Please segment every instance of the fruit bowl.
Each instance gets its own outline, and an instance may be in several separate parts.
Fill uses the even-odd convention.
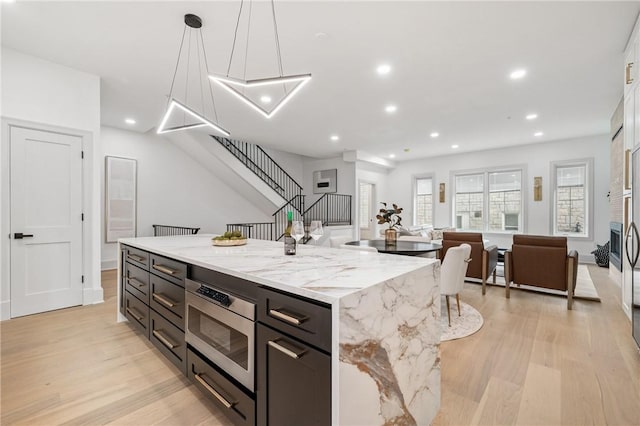
[[[212,242],[214,246],[239,246],[247,244],[247,238],[243,238],[239,239],[222,239],[217,240],[212,238]]]

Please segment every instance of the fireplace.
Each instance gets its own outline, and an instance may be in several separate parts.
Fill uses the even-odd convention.
[[[623,224],[616,222],[610,222],[610,263],[614,265],[618,270],[622,271],[622,254],[623,234],[622,236],[623,228]]]

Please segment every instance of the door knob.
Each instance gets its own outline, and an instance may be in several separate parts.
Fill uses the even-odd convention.
[[[20,239],[33,237],[35,235],[31,234],[15,233],[14,234],[14,239]]]

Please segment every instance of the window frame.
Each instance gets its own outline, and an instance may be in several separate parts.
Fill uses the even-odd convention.
[[[594,161],[593,157],[570,160],[554,161],[550,163],[550,179],[551,187],[549,212],[550,210],[549,230],[549,234],[553,236],[563,236],[574,240],[589,241],[593,240],[594,227],[594,202],[593,198],[594,182]],[[556,230],[557,182],[557,172],[559,168],[571,167],[586,166],[584,195],[585,197],[585,234],[581,235],[576,233],[558,232]]]
[[[431,226],[435,228],[435,207],[436,203],[435,198],[436,193],[435,190],[435,176],[432,172],[427,174],[420,174],[412,176],[412,222],[414,226],[424,225],[417,223],[417,180],[422,179],[431,179],[432,201],[431,213],[432,221]]]
[[[457,225],[456,208],[456,177],[459,176],[479,174],[483,174],[483,223],[482,230],[457,229],[464,232],[481,232],[485,234],[497,234],[512,235],[518,233],[526,233],[528,225],[526,203],[528,199],[527,176],[527,164],[510,165],[482,168],[477,169],[455,170],[450,172],[450,186],[449,195],[451,200],[450,207],[450,215],[453,226]],[[520,201],[520,212],[521,220],[520,225],[521,229],[517,230],[489,230],[489,223],[490,187],[489,175],[498,172],[520,172],[521,176],[520,189],[521,194]]]

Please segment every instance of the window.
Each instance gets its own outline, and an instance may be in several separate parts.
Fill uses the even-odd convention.
[[[578,161],[569,163],[553,163],[554,190],[553,211],[553,235],[560,235],[584,237],[589,236],[589,199],[590,167],[591,161]]]
[[[432,178],[415,178],[414,221],[414,225],[433,224],[433,182]]]
[[[523,202],[522,191],[523,169],[504,169],[502,170],[454,174],[455,193],[454,202],[454,220],[456,228],[469,231],[523,232],[523,219],[522,210]]]
[[[522,201],[521,190],[522,186],[521,181],[521,170],[493,172],[488,173],[489,183],[489,231],[519,231],[521,228],[520,222]]]
[[[461,229],[482,231],[484,227],[483,225],[484,215],[484,174],[471,174],[469,175],[459,175],[455,177],[455,206],[456,228]]]

